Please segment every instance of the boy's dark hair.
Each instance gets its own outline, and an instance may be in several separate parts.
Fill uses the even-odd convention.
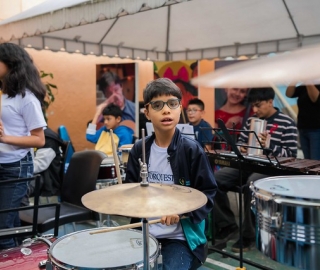
[[[275,94],[274,90],[270,87],[267,87],[263,88],[253,88],[249,91],[248,98],[249,103],[251,103],[263,101],[267,101],[271,99],[273,100],[275,96]]]
[[[198,61],[191,63],[190,68],[192,70],[194,70],[198,65]]]
[[[104,109],[102,112],[102,115],[105,116],[110,115],[116,117],[116,118],[120,116],[121,118],[122,116],[122,111],[120,107],[112,103],[110,104],[106,107]]]
[[[156,97],[164,95],[169,96],[171,95],[176,97],[181,100],[182,96],[181,91],[179,87],[173,82],[169,79],[165,78],[159,78],[148,83],[143,93],[144,104],[146,104],[150,102],[154,97]]]
[[[199,106],[201,110],[204,110],[205,109],[205,105],[203,101],[197,98],[196,98],[189,100],[188,105],[188,106],[191,105],[195,105]]]
[[[110,84],[114,82],[116,84],[120,84],[121,86],[121,81],[120,77],[116,74],[110,71],[107,71],[101,75],[101,77],[98,81],[99,90],[101,91],[105,91],[106,88],[109,87]]]

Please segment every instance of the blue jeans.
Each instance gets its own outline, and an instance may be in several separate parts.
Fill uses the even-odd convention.
[[[320,160],[320,129],[300,129],[299,131],[301,147],[304,155],[304,159]]]
[[[161,244],[161,253],[163,258],[162,269],[160,264],[159,269],[162,270],[183,270],[196,269],[201,266],[200,262],[194,255],[188,246],[186,241],[170,239],[157,239]]]
[[[0,181],[3,180],[31,177],[33,176],[33,161],[30,151],[24,158],[19,161],[11,163],[0,163]],[[8,209],[13,208],[20,207],[22,198],[26,195],[28,184],[26,181],[21,183],[17,183],[2,185],[0,187],[0,209]],[[12,228],[20,226],[20,221],[18,212],[12,212],[0,214],[0,229]],[[16,246],[14,238],[8,238],[4,239],[0,239],[0,249],[10,248]]]

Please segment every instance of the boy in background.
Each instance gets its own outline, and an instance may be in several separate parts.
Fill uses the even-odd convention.
[[[104,118],[104,126],[97,130],[96,129],[97,124],[99,116],[101,113],[102,106],[98,106],[95,114],[91,123],[90,122],[86,131],[86,139],[91,142],[96,144],[95,149],[101,151],[105,153],[109,156],[113,156],[112,147],[112,143],[111,138],[110,129],[112,129],[114,134],[114,142],[117,148],[123,145],[132,143],[134,131],[130,128],[124,125],[120,125],[122,118],[122,111],[118,105],[110,104],[102,110],[102,114]]]
[[[196,269],[206,260],[206,246],[207,240],[205,234],[205,220],[213,207],[213,201],[217,187],[211,167],[203,148],[192,139],[181,135],[181,133],[176,127],[179,121],[182,108],[181,103],[181,90],[170,80],[165,78],[161,78],[153,81],[148,84],[143,94],[145,106],[145,114],[148,120],[151,120],[154,127],[154,134],[145,138],[145,151],[146,163],[148,167],[148,182],[153,183],[173,184],[186,186],[197,189],[205,194],[208,200],[206,204],[197,210],[185,214],[188,218],[180,220],[180,215],[165,216],[161,217],[161,223],[149,225],[149,233],[155,237],[161,243],[162,247],[161,252],[163,256],[163,270],[168,269]],[[141,183],[139,157],[142,161],[142,140],[137,141],[131,150],[128,162],[126,176],[126,182]],[[159,205],[161,201],[167,198],[159,198]]]
[[[262,146],[270,148],[272,152],[271,156],[280,157],[297,157],[297,129],[293,120],[273,106],[273,102],[275,95],[274,89],[267,87],[265,88],[255,88],[250,90],[248,99],[254,113],[252,117],[249,117],[244,126],[239,138],[238,144],[241,144],[240,151],[247,154],[247,148],[249,139],[248,132],[244,132],[250,130],[251,119],[254,117],[267,121],[267,125],[266,132],[257,134]],[[255,231],[255,223],[252,216],[251,206],[252,194],[249,187],[250,183],[263,178],[268,177],[268,174],[263,174],[250,171],[242,171],[242,184],[239,180],[239,170],[234,168],[225,167],[215,172],[215,175],[219,188],[215,198],[215,204],[214,209],[216,226],[219,228],[216,238],[217,243],[225,242],[232,238],[238,230],[238,227],[227,196],[227,192],[234,189],[240,185],[244,185],[243,189],[244,211],[242,249],[244,251],[248,251],[255,243],[256,234]],[[240,238],[231,248],[232,252],[239,253],[241,246]],[[269,133],[270,135],[270,142],[268,147],[267,139]]]
[[[202,100],[198,99],[199,98],[194,98],[189,101],[187,108],[187,115],[189,120],[189,124],[193,126],[196,140],[200,143],[203,148],[206,144],[210,145],[213,138],[212,129],[211,125],[202,118],[204,113],[205,106]],[[204,128],[206,129],[201,129]]]

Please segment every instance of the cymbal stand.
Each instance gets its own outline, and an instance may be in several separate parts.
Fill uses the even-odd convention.
[[[144,270],[150,270],[149,257],[149,227],[148,220],[145,218],[143,218],[142,223],[143,241],[143,245],[144,255],[143,259],[144,265]]]
[[[145,150],[145,130],[143,129],[141,130],[142,136],[142,162],[139,158],[140,168],[140,175],[142,179],[141,183],[140,184],[145,187],[149,185],[148,181],[147,180],[148,174],[146,161]]]
[[[149,257],[149,226],[147,218],[143,218],[142,221],[143,242],[143,256],[144,270],[150,270]],[[142,138],[142,162],[139,158],[140,168],[140,175],[142,179],[140,183],[141,187],[147,187],[149,186],[149,182],[147,180],[148,174],[146,161],[145,148],[145,130],[143,129],[141,130]]]

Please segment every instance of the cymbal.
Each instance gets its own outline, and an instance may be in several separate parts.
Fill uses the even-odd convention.
[[[241,88],[254,87],[266,87],[274,85],[294,85],[298,83],[305,84],[315,84],[319,83],[320,75],[320,45],[303,48],[269,57],[263,57],[253,60],[245,60],[220,68],[213,72],[208,73],[192,79],[192,84],[208,87],[237,87]]]
[[[127,183],[129,184],[116,185],[110,186],[106,188],[93,191],[86,194],[82,197],[82,202],[84,206],[92,210],[100,213],[142,218],[150,218],[168,215],[188,213],[189,212],[197,209],[206,204],[207,198],[203,193],[195,189],[178,185],[166,185],[151,183],[145,187],[140,185],[140,183]]]

